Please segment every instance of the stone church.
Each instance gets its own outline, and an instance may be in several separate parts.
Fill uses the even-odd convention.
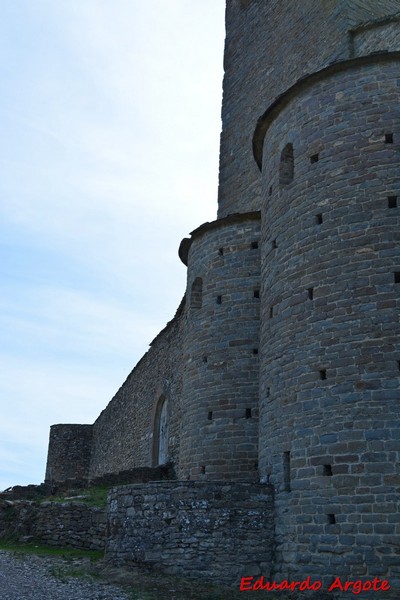
[[[187,267],[187,288],[180,306],[93,425],[55,425],[51,428],[46,481],[91,480],[110,474],[171,464],[175,479],[118,488],[111,495],[110,529],[121,541],[108,547],[117,557],[150,562],[157,559],[157,548],[163,547],[165,572],[190,573],[190,568],[211,578],[217,572],[272,576],[374,578],[391,579],[392,588],[400,585],[400,338],[400,0],[227,0],[218,204],[218,219],[198,226],[180,245],[179,257]],[[174,548],[169,547],[161,526],[147,546],[129,542],[147,515],[173,532]],[[199,533],[207,525],[211,547],[202,555]],[[219,537],[232,549],[225,555],[218,552]],[[197,513],[204,507],[213,515],[211,524]],[[233,534],[232,522],[243,534],[239,542]]]

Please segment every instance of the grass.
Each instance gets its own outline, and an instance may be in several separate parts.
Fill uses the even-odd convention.
[[[76,558],[88,558],[92,563],[104,557],[104,552],[102,551],[67,548],[58,548],[44,545],[39,542],[22,543],[0,540],[0,550],[4,550],[15,553],[26,554],[35,554],[41,556],[58,556],[66,559],[72,560]]]
[[[112,486],[93,486],[93,487],[77,491],[73,490],[58,495],[47,497],[41,500],[41,502],[56,502],[60,503],[78,501],[93,507],[100,507],[102,508],[106,506],[108,493]]]

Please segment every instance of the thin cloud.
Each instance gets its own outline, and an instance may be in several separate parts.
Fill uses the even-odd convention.
[[[0,25],[0,71],[4,93],[0,99],[0,115],[3,124],[0,142],[0,262],[2,270],[1,310],[0,399],[2,418],[0,428],[1,486],[39,481],[43,478],[49,424],[59,422],[92,422],[117,390],[158,331],[172,318],[184,292],[186,273],[176,254],[180,240],[204,221],[215,219],[216,205],[223,39],[224,0],[119,0],[118,4],[102,0],[71,1],[20,0],[5,7]]]

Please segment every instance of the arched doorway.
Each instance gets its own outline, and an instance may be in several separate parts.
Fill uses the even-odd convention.
[[[153,438],[153,466],[164,464],[168,461],[168,402],[163,394],[159,399],[155,416]]]

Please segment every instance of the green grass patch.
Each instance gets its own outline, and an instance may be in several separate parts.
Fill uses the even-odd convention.
[[[66,559],[83,558],[89,558],[93,562],[98,560],[104,557],[104,551],[88,550],[68,548],[58,548],[44,545],[39,542],[21,543],[0,540],[0,550],[4,550],[17,553],[26,554],[35,554],[43,556],[59,556]]]
[[[64,493],[44,498],[41,502],[56,502],[60,503],[69,502],[79,502],[95,507],[106,507],[108,493],[112,486],[94,486],[90,488],[77,490],[70,490]]]

